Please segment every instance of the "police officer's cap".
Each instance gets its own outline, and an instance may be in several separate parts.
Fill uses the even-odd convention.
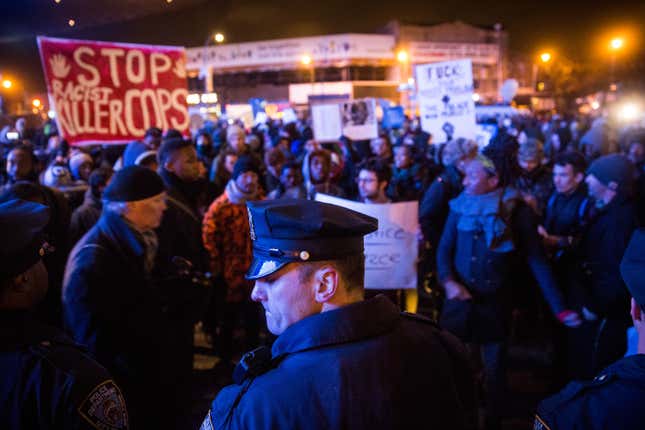
[[[620,266],[620,270],[624,281],[632,296],[639,305],[645,305],[645,229],[640,229],[635,231],[625,252]]]
[[[0,262],[0,281],[5,281],[23,273],[41,259],[45,252],[43,248],[45,239],[43,231],[49,220],[49,208],[40,204],[17,199],[12,199],[0,204]]]
[[[364,253],[363,236],[378,229],[378,219],[338,206],[320,202],[300,199],[280,199],[247,203],[254,259],[246,275],[247,279],[257,279],[270,275],[291,262],[299,262],[333,260]]]

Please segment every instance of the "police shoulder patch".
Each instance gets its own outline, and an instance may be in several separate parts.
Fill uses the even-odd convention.
[[[214,426],[213,425],[211,415],[211,411],[209,410],[203,422],[200,427],[200,430],[214,430]]]
[[[127,410],[123,396],[118,386],[111,380],[107,380],[95,387],[82,403],[78,409],[80,415],[93,426],[97,429],[106,430],[117,430],[128,429],[129,424]]]
[[[551,429],[537,414],[535,417],[534,423],[533,430],[551,430]]]

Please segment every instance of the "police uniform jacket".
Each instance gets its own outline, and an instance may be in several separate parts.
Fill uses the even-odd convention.
[[[622,359],[610,366],[602,372],[592,381],[571,383],[559,393],[541,402],[538,408],[534,426],[534,430],[556,430],[565,429],[570,430],[633,429],[642,428],[645,421],[645,409],[642,404],[645,397],[645,354],[636,354]]]
[[[160,352],[161,338],[165,330],[159,300],[144,269],[144,248],[134,233],[121,217],[110,212],[104,212],[97,224],[79,241],[70,254],[66,267],[63,291],[63,305],[65,325],[75,341],[87,347],[93,356],[115,376],[120,384],[124,381],[141,381],[144,376],[154,380],[159,377],[155,368]]]
[[[445,332],[440,331],[428,322],[401,315],[395,306],[382,295],[372,299],[308,317],[291,326],[277,339],[272,348],[272,369],[261,375],[223,389],[213,403],[201,429],[359,429],[426,428],[456,429],[471,428],[474,411],[472,374],[467,366],[463,348],[455,338]]]
[[[122,394],[105,369],[89,357],[84,350],[57,329],[36,323],[23,312],[1,312],[0,317],[0,429],[89,429],[102,428],[115,430],[128,428],[128,415]]]

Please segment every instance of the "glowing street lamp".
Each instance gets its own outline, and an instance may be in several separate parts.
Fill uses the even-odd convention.
[[[408,62],[409,58],[408,52],[404,50],[401,50],[397,52],[397,59],[400,63],[404,63]]]
[[[544,52],[540,54],[540,59],[543,63],[547,63],[551,61],[552,59],[552,54],[548,52]]]
[[[36,98],[32,100],[32,105],[34,108],[38,108],[41,107],[42,103],[40,99]]]
[[[624,47],[624,43],[625,43],[623,38],[617,37],[611,40],[609,45],[611,50],[617,51]]]
[[[217,43],[223,43],[225,39],[225,38],[223,34],[218,32],[214,36],[214,41]]]
[[[13,86],[13,82],[11,81],[12,80],[6,79],[2,81],[2,85],[5,89],[9,89]]]
[[[311,56],[307,55],[303,55],[300,60],[303,65],[307,66],[311,64],[312,63],[312,59]]]

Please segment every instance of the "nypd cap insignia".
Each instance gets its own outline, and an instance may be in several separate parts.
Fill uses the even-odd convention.
[[[251,202],[247,202],[253,247],[253,261],[246,275],[247,279],[257,279],[270,275],[291,262],[300,262],[332,260],[364,253],[363,236],[377,230],[379,222],[375,218],[335,205],[314,201],[299,199],[279,199]]]

